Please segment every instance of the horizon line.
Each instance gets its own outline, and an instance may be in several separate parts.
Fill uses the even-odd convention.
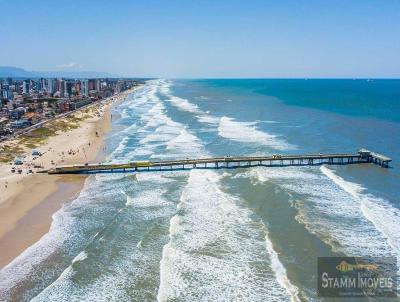
[[[49,78],[79,79],[129,79],[137,79],[152,80],[156,79],[183,80],[400,80],[400,76],[398,77],[160,77],[138,76],[125,76],[93,77],[49,77],[37,76],[29,77],[8,75],[6,76],[0,76],[1,79],[8,78],[28,79]]]

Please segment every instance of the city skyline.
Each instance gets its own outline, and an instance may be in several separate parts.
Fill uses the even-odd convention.
[[[277,2],[253,1],[249,4],[241,1],[203,1],[199,3],[186,3],[179,1],[119,1],[111,3],[106,1],[64,2],[57,3],[57,9],[49,11],[51,1],[29,2],[2,0],[0,4],[5,13],[2,17],[0,31],[4,42],[0,51],[0,66],[17,66],[28,70],[74,72],[93,70],[115,74],[125,77],[212,78],[400,78],[400,43],[396,37],[400,36],[400,2],[392,0],[382,2],[372,1],[294,1],[288,0]]]
[[[35,129],[39,126],[50,121],[55,117],[64,114],[70,113],[82,107],[101,102],[101,101],[114,96],[135,86],[139,85],[140,81],[128,79],[75,79],[51,78],[19,79],[10,77],[0,78],[0,142],[10,138],[12,136],[18,135]]]

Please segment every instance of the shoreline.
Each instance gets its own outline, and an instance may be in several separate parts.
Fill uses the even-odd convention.
[[[7,163],[0,163],[0,251],[0,270],[7,265],[27,248],[36,242],[49,231],[52,221],[52,215],[61,208],[64,203],[74,200],[78,195],[83,187],[87,176],[82,175],[68,176],[54,176],[43,174],[23,174],[31,169],[34,162],[47,169],[54,166],[84,162],[102,161],[105,157],[105,148],[104,143],[106,134],[111,130],[111,108],[113,104],[124,99],[128,95],[140,87],[139,86],[95,104],[89,108],[84,108],[73,115],[82,120],[79,120],[79,127],[61,132],[48,138],[38,147],[44,154],[40,157],[35,159],[29,155],[29,149],[25,148],[25,157],[27,164],[21,169],[25,170],[21,174],[11,173],[11,165]],[[20,139],[16,138],[11,141],[2,142],[2,144],[10,144]],[[59,121],[64,121],[62,116]]]

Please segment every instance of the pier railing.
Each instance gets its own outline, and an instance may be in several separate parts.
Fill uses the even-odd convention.
[[[320,165],[324,164],[331,165],[340,165],[370,163],[376,164],[388,169],[391,159],[385,156],[365,149],[360,149],[357,153],[353,154],[340,153],[338,154],[323,154],[283,155],[276,154],[269,156],[246,156],[234,157],[230,156],[222,157],[191,159],[163,160],[164,161],[139,161],[127,163],[103,164],[87,164],[81,165],[59,166],[42,172],[42,173],[55,174],[106,173],[129,172],[154,171],[162,171],[200,169],[245,168],[258,166],[277,167],[291,166]]]

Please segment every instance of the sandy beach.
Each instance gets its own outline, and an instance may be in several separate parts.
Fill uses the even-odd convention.
[[[4,267],[28,247],[37,241],[48,231],[52,221],[52,215],[66,202],[73,200],[83,187],[86,176],[81,175],[63,176],[52,176],[45,174],[36,174],[35,172],[44,169],[48,169],[57,165],[92,162],[98,162],[104,159],[105,147],[103,143],[106,133],[111,129],[111,114],[110,110],[113,103],[123,100],[130,91],[126,91],[118,95],[78,111],[73,114],[74,127],[70,127],[57,131],[54,135],[46,139],[34,148],[41,152],[42,156],[32,156],[32,149],[25,138],[16,138],[11,141],[1,143],[0,147],[5,145],[23,147],[23,154],[19,156],[23,161],[22,165],[15,166],[9,162],[0,164],[0,268]],[[53,125],[45,126],[50,129]],[[15,172],[10,171],[15,167]]]

